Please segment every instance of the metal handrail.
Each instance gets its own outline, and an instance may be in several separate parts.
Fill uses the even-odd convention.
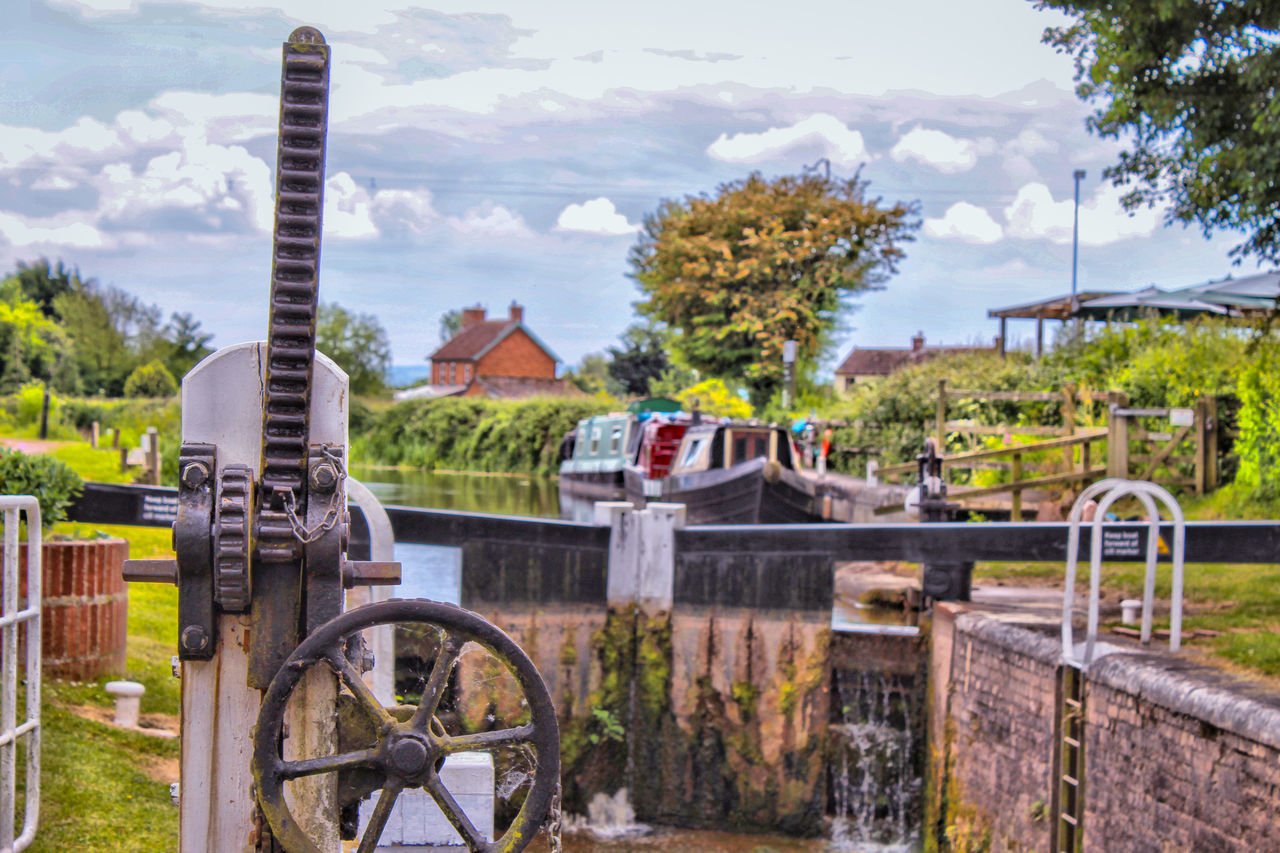
[[[1062,622],[1063,660],[1077,663],[1083,670],[1091,663],[1095,649],[1099,619],[1101,566],[1103,551],[1103,524],[1107,510],[1119,499],[1130,496],[1138,498],[1146,510],[1148,533],[1140,641],[1145,644],[1151,640],[1156,571],[1159,549],[1160,515],[1153,498],[1160,500],[1169,510],[1173,524],[1170,650],[1179,651],[1181,642],[1183,582],[1185,558],[1185,518],[1178,503],[1168,491],[1154,483],[1108,478],[1086,488],[1073,504],[1069,517],[1068,541]],[[1078,560],[1080,531],[1084,505],[1101,494],[1092,520],[1090,586],[1086,640],[1083,658],[1076,662],[1072,619]]]
[[[0,851],[24,851],[34,840],[39,816],[40,744],[42,729],[40,716],[41,686],[41,653],[42,549],[40,509],[37,500],[30,496],[2,496],[0,500],[4,531],[3,564],[3,594],[0,599]],[[26,768],[22,834],[14,838],[17,745],[21,738],[26,738]],[[26,702],[25,719],[20,725],[17,721],[18,653],[18,630],[25,630],[26,663],[25,670]],[[19,610],[19,530],[22,511],[27,515],[27,573],[26,606]]]

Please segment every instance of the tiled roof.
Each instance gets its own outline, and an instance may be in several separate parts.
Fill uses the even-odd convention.
[[[926,347],[918,349],[900,348],[859,348],[855,347],[835,371],[836,375],[853,376],[886,376],[909,364],[921,362],[938,356],[980,352],[995,352],[994,348],[981,346],[942,346]]]
[[[474,379],[473,383],[485,391],[487,396],[506,399],[516,399],[543,395],[550,396],[585,396],[580,390],[564,379],[485,376]]]
[[[483,321],[470,324],[428,357],[433,360],[474,360],[489,348],[521,325],[519,321],[505,319],[493,321]]]

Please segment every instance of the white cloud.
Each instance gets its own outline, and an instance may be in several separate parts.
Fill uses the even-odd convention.
[[[155,224],[145,224],[145,218],[159,212],[182,212],[193,217],[209,230],[242,230],[271,231],[273,215],[269,166],[241,147],[215,145],[197,137],[184,137],[180,149],[152,158],[141,173],[136,173],[127,162],[106,165],[92,181],[100,193],[99,208],[102,218],[127,228],[134,222],[144,222],[143,228],[150,230]]]
[[[215,143],[223,144],[242,143],[262,136],[275,135],[278,122],[279,100],[277,95],[237,92],[221,94],[175,91],[167,91],[153,98],[148,106],[164,120],[185,133],[201,135]],[[117,122],[127,114],[122,113]]]
[[[339,172],[325,179],[323,229],[325,238],[351,239],[355,240],[375,238],[380,232],[371,217],[372,201],[367,191],[357,185],[352,177],[346,172]]]
[[[1079,237],[1081,245],[1100,246],[1134,238],[1150,236],[1158,227],[1160,215],[1159,210],[1141,209],[1131,215],[1123,209],[1120,203],[1121,190],[1107,183],[1101,185],[1086,199],[1081,202],[1079,214]],[[1048,187],[1041,183],[1029,183],[1020,189],[1012,204],[1004,212],[1009,225],[1005,230],[1009,236],[1027,240],[1046,239],[1058,244],[1071,243],[1074,200],[1055,201]]]
[[[460,217],[448,217],[447,224],[451,231],[460,236],[470,239],[517,238],[526,238],[532,236],[532,232],[519,214],[504,206],[487,201],[469,210]]]
[[[372,217],[380,231],[392,235],[422,235],[431,230],[440,220],[440,216],[433,206],[432,194],[426,190],[379,190],[374,195],[372,205]]]
[[[107,241],[99,230],[87,220],[92,219],[93,213],[86,211],[69,211],[51,217],[37,218],[0,210],[0,241],[14,248],[27,250],[35,248],[80,249],[101,248],[107,245]]]
[[[589,233],[610,236],[616,236],[634,234],[639,230],[639,225],[628,222],[625,216],[617,211],[612,201],[605,197],[601,197],[579,204],[569,204],[560,213],[555,226],[557,230]]]
[[[707,154],[715,159],[732,163],[758,163],[779,158],[797,149],[816,147],[835,164],[846,166],[857,165],[870,158],[860,131],[851,130],[833,115],[820,113],[808,117],[788,127],[775,127],[759,133],[742,132],[731,136],[723,134],[707,148]]]
[[[924,223],[924,232],[929,236],[942,239],[955,239],[966,243],[987,244],[998,242],[1004,235],[1003,229],[990,215],[985,209],[966,202],[959,202],[952,205],[940,219],[926,219]]]
[[[982,146],[974,142],[954,137],[942,131],[917,127],[903,136],[891,151],[890,156],[897,162],[903,163],[913,160],[931,167],[944,174],[955,174],[971,170],[977,162]]]
[[[1005,146],[1006,150],[1009,154],[1025,157],[1029,157],[1043,153],[1049,154],[1058,152],[1058,144],[1032,128],[1026,128]]]

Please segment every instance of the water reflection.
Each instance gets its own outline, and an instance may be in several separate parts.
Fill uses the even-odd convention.
[[[384,505],[398,505],[462,511],[551,518],[560,518],[560,504],[556,481],[546,477],[491,475],[468,473],[449,473],[412,469],[378,468],[352,465],[351,475],[366,485]]]

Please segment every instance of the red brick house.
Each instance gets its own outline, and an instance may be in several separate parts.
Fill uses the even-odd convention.
[[[992,347],[972,346],[926,346],[923,332],[919,332],[911,340],[911,348],[864,348],[854,347],[846,358],[835,371],[835,390],[842,393],[854,385],[878,380],[909,364],[918,363],[938,356],[962,353],[991,352],[995,353],[1001,351],[999,338]]]
[[[523,323],[524,308],[512,301],[508,318],[487,320],[485,308],[478,306],[463,309],[462,327],[457,334],[429,356],[431,367],[430,384],[396,396],[400,398],[422,396],[478,396],[516,398],[540,395],[568,395],[576,391],[569,383],[556,377],[556,366],[559,360]]]

